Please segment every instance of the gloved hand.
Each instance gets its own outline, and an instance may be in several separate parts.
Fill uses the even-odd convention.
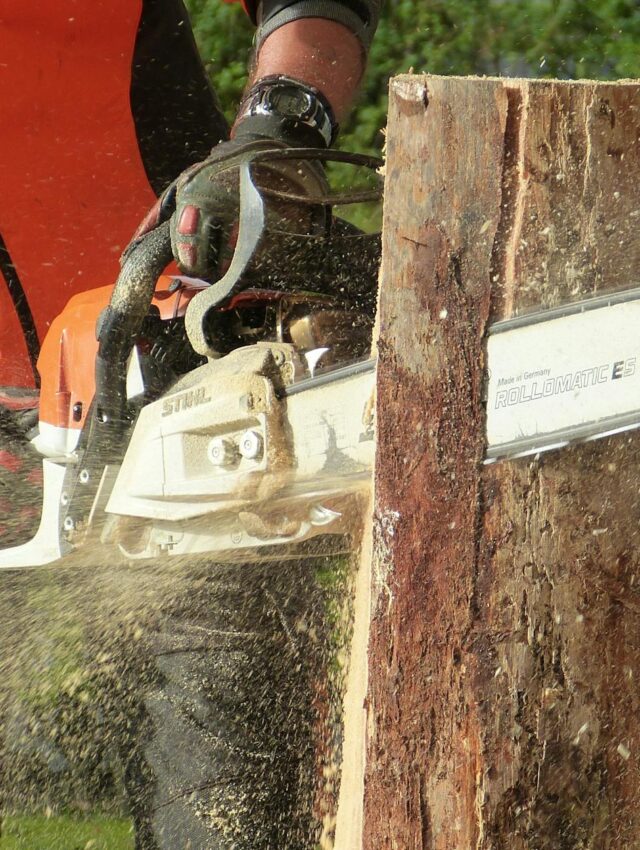
[[[241,106],[233,138],[216,146],[206,160],[188,169],[169,187],[138,228],[134,240],[169,218],[173,253],[180,269],[187,275],[214,280],[221,276],[233,252],[234,231],[238,218],[238,159],[259,150],[316,147],[328,147],[338,129],[332,119],[330,106],[317,90],[283,77],[263,79],[251,89]],[[267,219],[279,231],[301,234],[321,234],[328,226],[331,212],[326,204],[297,202],[295,198],[322,198],[328,192],[323,170],[319,164],[310,160],[274,159],[252,166],[252,181],[264,194]]]

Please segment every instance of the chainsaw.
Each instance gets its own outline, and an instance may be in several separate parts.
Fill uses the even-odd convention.
[[[225,273],[215,284],[163,273],[172,259],[169,221],[138,240],[126,254],[116,286],[74,297],[49,330],[39,362],[42,379],[39,428],[33,444],[43,456],[43,498],[39,528],[30,542],[0,551],[0,567],[15,568],[47,564],[89,545],[109,546],[128,560],[211,553],[220,561],[256,552],[261,557],[319,534],[345,534],[363,507],[373,462],[373,409],[374,365],[370,352],[379,256],[379,234],[364,234],[337,217],[324,232],[297,234],[273,226],[265,199],[273,189],[258,188],[254,171],[279,159],[336,161],[375,170],[382,164],[376,158],[321,150],[260,148],[236,149],[220,167],[237,175],[239,202],[234,251]],[[328,208],[380,199],[379,187],[358,192],[334,192],[294,200]],[[284,270],[269,260],[272,239],[290,261]]]
[[[345,535],[360,515],[369,490],[374,457],[374,360],[370,357],[379,241],[343,224],[337,235],[306,240],[303,253],[325,270],[323,286],[307,291],[294,263],[281,275],[268,271],[269,287],[247,286],[252,262],[267,239],[287,237],[267,232],[264,196],[251,175],[254,165],[278,157],[333,159],[376,170],[381,163],[369,157],[323,151],[265,149],[231,155],[227,167],[239,171],[239,217],[236,248],[224,277],[212,284],[163,273],[172,256],[168,222],[145,236],[128,254],[115,287],[72,299],[65,313],[52,324],[41,358],[45,365],[36,448],[43,456],[43,499],[39,530],[28,543],[0,551],[0,567],[17,568],[51,563],[92,542],[112,547],[128,560],[214,553],[217,559],[282,557],[283,547],[322,534]],[[494,323],[487,332],[486,431],[485,463],[526,456],[636,428],[640,425],[640,384],[635,331],[640,305],[640,289],[631,289]],[[98,321],[95,374],[80,373],[61,380],[63,358],[85,364]],[[329,204],[357,203],[379,197],[379,188],[314,200]]]

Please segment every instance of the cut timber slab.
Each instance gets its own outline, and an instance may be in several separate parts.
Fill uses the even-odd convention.
[[[376,487],[364,828],[366,850],[556,850],[640,848],[640,434],[628,434],[542,456],[483,467],[484,429],[483,391],[485,334],[488,323],[534,308],[548,307],[640,284],[640,85],[633,83],[563,82],[404,76],[392,81],[389,116],[382,276],[379,313]]]

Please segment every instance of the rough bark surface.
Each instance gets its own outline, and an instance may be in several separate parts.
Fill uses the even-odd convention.
[[[391,85],[380,320],[373,603],[369,663],[369,721],[363,846],[404,850],[614,850],[640,847],[640,593],[636,544],[640,519],[640,435],[628,434],[542,456],[483,467],[484,415],[482,404],[486,323],[535,307],[547,306],[639,284],[640,89],[639,85],[419,77],[399,77]]]

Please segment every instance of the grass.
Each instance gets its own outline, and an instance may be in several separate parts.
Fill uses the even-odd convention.
[[[2,831],[0,837],[0,850],[133,850],[134,846],[133,830],[130,819],[103,815],[81,817],[70,815],[9,815],[2,818]]]

